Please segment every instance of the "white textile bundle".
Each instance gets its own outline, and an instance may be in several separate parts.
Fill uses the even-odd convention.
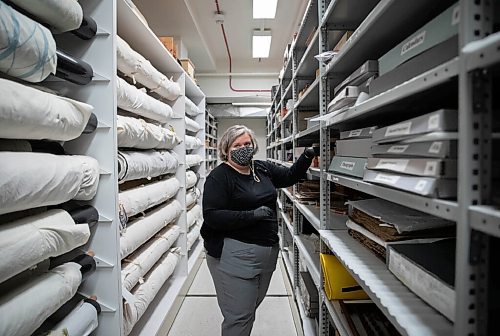
[[[144,120],[130,117],[126,117],[118,115],[117,118],[117,131],[118,147],[145,149],[151,149],[155,148],[160,149],[171,149],[181,142],[174,131],[160,126],[145,122]]]
[[[187,192],[186,193],[186,207],[188,208],[195,203],[198,199],[201,193],[199,189],[195,187],[191,190]]]
[[[155,177],[166,174],[173,173],[178,169],[178,161],[175,155],[166,150],[149,150],[147,151],[118,151],[118,161],[119,165],[118,172],[118,177],[119,183],[131,180]]]
[[[196,224],[198,225],[193,226],[187,235],[187,243],[188,251],[191,250],[191,249],[193,245],[199,237],[200,236],[201,224]]]
[[[82,265],[72,262],[68,262],[32,279],[0,297],[0,335],[19,336],[31,335],[45,320],[71,298],[75,295],[82,278],[80,270]]]
[[[186,129],[187,131],[196,132],[200,131],[202,128],[197,122],[190,118],[186,116],[185,119]]]
[[[59,32],[64,32],[74,30],[79,28],[83,19],[83,11],[77,0],[39,0],[35,1],[31,0],[9,0],[13,3],[33,15],[39,18],[41,22],[45,23],[53,27]]]
[[[202,210],[201,206],[197,204],[191,209],[187,212],[187,221],[186,219],[188,229],[196,223],[198,219],[200,219],[202,215]]]
[[[132,293],[134,296],[134,302],[124,302],[124,317],[123,321],[124,325],[124,334],[127,335],[131,332],[133,327],[142,316],[162,286],[173,273],[180,259],[180,249],[176,248],[165,254],[162,258],[155,266],[148,275],[145,282],[135,287]]]
[[[181,231],[177,225],[170,225],[161,231],[153,238],[147,242],[131,255],[122,262],[122,272],[121,270],[122,285],[124,288],[130,291],[137,283],[156,263],[172,246],[179,236]]]
[[[187,170],[186,173],[186,189],[188,189],[196,185],[198,179],[195,173],[191,170]]]
[[[98,313],[95,306],[83,300],[76,306],[76,307],[57,324],[47,336],[89,336],[98,326]]]
[[[179,84],[168,79],[165,75],[161,73],[147,60],[143,56],[132,49],[124,40],[117,36],[117,65],[119,70],[127,76],[132,78],[152,91],[169,100],[175,100],[181,93],[180,85]]]
[[[27,217],[8,223],[0,225],[0,275],[0,283],[50,257],[58,256],[86,243],[90,236],[90,231],[87,224],[75,224],[74,220],[66,211],[58,209],[54,209],[37,215]]]
[[[169,105],[158,100],[150,96],[142,90],[134,86],[129,84],[121,78],[117,76],[117,104],[119,108],[150,119],[165,123],[172,117],[172,109]]]
[[[61,141],[68,141],[76,138],[80,136],[85,128],[93,110],[93,106],[67,98],[58,96],[48,93],[8,80],[0,79],[0,92],[2,92],[2,98],[0,101],[0,138],[17,139],[29,139],[38,140],[47,139]]]
[[[203,159],[200,155],[196,154],[187,154],[186,157],[186,166],[189,168],[200,164],[203,160]]]
[[[121,259],[125,258],[143,244],[164,227],[176,219],[180,215],[182,211],[180,203],[176,200],[173,200],[172,202],[160,208],[155,210],[148,214],[143,218],[137,219],[130,223],[125,231],[120,238],[120,251]]]
[[[63,203],[72,199],[79,200],[91,200],[96,194],[99,181],[99,164],[94,158],[86,156],[79,156],[55,155],[44,153],[14,152],[0,152],[0,200],[0,214],[38,207]]]
[[[202,143],[201,139],[191,136],[187,135],[185,137],[185,142],[186,150],[188,150],[197,149],[201,147],[203,143]]]
[[[145,185],[144,185],[124,191],[119,193],[119,199],[120,211],[123,211],[127,218],[142,212],[154,206],[162,203],[170,199],[175,196],[180,187],[180,182],[174,177]]]
[[[11,7],[0,1],[0,70],[8,75],[22,79],[29,82],[41,82],[51,74],[55,74],[57,65],[56,44],[51,32],[45,27],[20,13]]]
[[[186,114],[192,117],[196,117],[199,114],[203,113],[198,107],[198,106],[193,103],[189,98],[185,97],[185,106]]]

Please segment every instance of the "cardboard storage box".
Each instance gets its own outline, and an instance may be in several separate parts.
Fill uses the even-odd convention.
[[[177,49],[174,43],[174,37],[170,36],[162,36],[164,37],[159,37],[159,39],[165,47],[171,54],[174,58],[177,58]]]
[[[188,59],[181,59],[180,61],[183,68],[187,73],[190,77],[194,79],[194,74],[195,68],[192,62]]]
[[[367,159],[362,158],[335,156],[332,160],[330,165],[329,170],[334,172],[353,176],[363,178],[365,169],[367,163]]]
[[[355,157],[366,158],[371,155],[371,150],[372,138],[361,138],[363,139],[358,139],[336,140],[336,154],[340,156]]]
[[[351,139],[368,138],[372,138],[374,132],[377,128],[377,126],[372,126],[374,127],[369,127],[358,129],[348,131],[344,131],[340,133],[340,139]]]
[[[366,169],[363,178],[364,181],[382,185],[401,190],[425,196],[437,198],[456,198],[457,194],[457,180],[453,179],[447,179],[413,176],[382,172]]]
[[[308,118],[318,117],[319,113],[318,111],[299,111],[297,115],[297,124],[298,130],[299,132],[307,129],[308,125]]]
[[[378,61],[374,60],[368,60],[345,79],[345,80],[335,87],[334,92],[334,96],[342,89],[347,86],[357,86],[361,84],[369,78],[373,76],[378,74]]]
[[[349,39],[353,34],[353,31],[346,31],[343,35],[339,41],[335,46],[332,51],[334,51],[338,52],[342,49]]]
[[[458,34],[459,18],[460,20],[459,9],[459,4],[455,4],[437,16],[380,58],[379,59],[379,72],[381,76],[399,65],[426,50]]]
[[[437,111],[433,112],[408,120],[389,126],[376,130],[373,135],[373,142],[378,143],[393,142],[413,137],[419,135],[439,131],[456,131],[458,128],[458,114],[456,110],[441,109]]]
[[[457,140],[446,140],[442,141],[428,141],[412,143],[399,143],[384,145],[371,145],[371,154],[375,157],[418,157],[441,158],[457,158],[458,146]]]
[[[419,176],[448,178],[457,178],[457,160],[423,159],[394,158],[368,158],[367,169],[393,172]]]

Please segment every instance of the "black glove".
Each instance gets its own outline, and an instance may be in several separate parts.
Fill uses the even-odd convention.
[[[316,155],[316,154],[315,150],[311,147],[304,149],[304,155],[309,159],[313,159]]]
[[[255,220],[259,220],[272,219],[274,216],[274,211],[270,208],[266,206],[260,206],[260,207],[254,210],[253,211],[254,218]]]

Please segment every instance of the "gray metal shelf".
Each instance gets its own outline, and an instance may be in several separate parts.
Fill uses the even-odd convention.
[[[374,0],[355,2],[347,0],[331,0],[321,19],[321,27],[325,26],[329,29],[344,30],[355,30],[373,8],[377,4],[379,0]]]
[[[289,99],[293,98],[292,97],[292,90],[293,82],[292,80],[286,88],[282,96],[282,101],[288,98]],[[285,105],[286,107],[286,103],[285,101]]]
[[[300,107],[318,107],[319,105],[319,83],[320,77],[319,77],[314,80],[306,91],[298,100],[295,104],[293,109],[297,109]]]
[[[320,230],[320,236],[328,247],[337,257],[374,302],[402,335],[453,335],[453,324],[414,294],[395,277],[387,268],[385,264],[366,248],[355,240],[345,230]]]
[[[307,173],[308,177],[309,178],[313,177],[320,178],[321,176],[321,172],[319,168],[313,167],[311,168],[309,168]]]
[[[287,214],[283,211],[281,211],[281,216],[282,216],[287,228],[291,235],[293,235],[293,225],[292,225],[290,220]]]
[[[462,48],[462,52],[465,59],[466,70],[470,71],[481,68],[484,68],[500,63],[500,31],[490,35],[481,40],[470,42]]]
[[[302,214],[311,224],[317,230],[321,229],[320,228],[320,220],[319,218],[320,210],[318,207],[309,205],[305,205],[300,203],[296,200],[294,200],[294,203],[297,208]]]
[[[327,180],[347,187],[355,189],[373,196],[379,197],[392,202],[446,219],[456,221],[458,212],[458,206],[457,202],[438,199],[429,198],[389,188],[384,187],[366,182],[361,179],[346,176],[338,174],[324,173]]]
[[[477,230],[492,236],[499,237],[500,239],[500,209],[490,206],[480,205],[482,206],[473,206],[469,207],[470,224],[473,229]]]
[[[296,300],[299,308],[299,313],[301,317],[302,321],[302,325],[304,336],[316,336],[317,334],[316,328],[316,324],[315,320],[306,316],[304,304],[301,297],[298,287],[297,287],[295,291]]]
[[[309,0],[308,4],[303,17],[301,21],[299,30],[296,39],[296,41],[293,47],[295,53],[298,46],[306,45],[304,44],[309,34],[313,28],[318,26],[318,0]]]
[[[292,194],[287,188],[281,188],[281,189],[288,198],[292,201],[294,200],[294,198]]]
[[[319,46],[319,38],[318,40],[320,30],[321,29],[317,28],[309,44],[304,52],[300,61],[297,67],[295,74],[293,75],[293,79],[303,78],[308,77],[314,78],[316,69],[318,69],[319,65],[318,61],[313,57],[317,53]]]
[[[304,137],[309,136],[315,133],[318,133],[320,129],[320,126],[318,125],[314,125],[316,126],[307,129],[296,134],[295,139],[299,139]]]
[[[314,247],[311,242],[309,242],[304,238],[299,235],[295,235],[294,238],[295,243],[306,264],[308,270],[317,288],[321,286],[320,277],[320,262],[319,253],[314,253]]]
[[[336,300],[331,301],[327,299],[326,294],[322,288],[321,292],[323,300],[328,312],[332,319],[335,327],[341,336],[354,336],[350,330],[348,323],[343,314],[341,310],[339,302]]]

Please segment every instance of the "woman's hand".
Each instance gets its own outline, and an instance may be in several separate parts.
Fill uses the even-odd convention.
[[[254,219],[259,220],[272,219],[274,216],[274,211],[270,208],[266,206],[261,206],[253,211]]]
[[[311,147],[304,149],[304,155],[309,159],[311,159],[315,157],[316,155],[316,151]]]

